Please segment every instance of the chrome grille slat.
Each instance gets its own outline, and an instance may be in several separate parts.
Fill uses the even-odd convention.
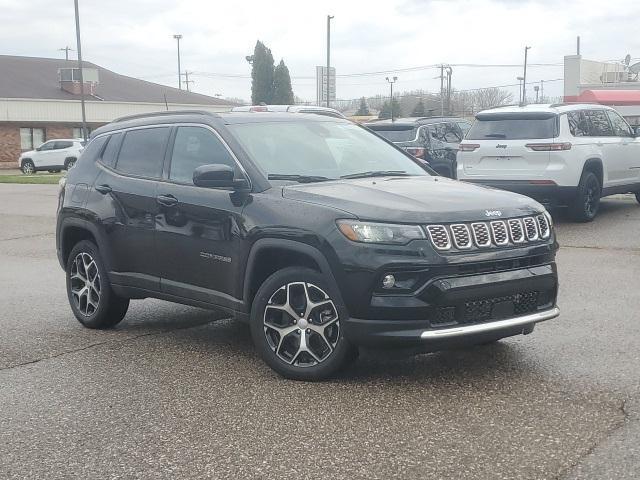
[[[489,234],[489,230],[486,223],[472,223],[471,226],[475,243],[479,247],[487,247],[491,246],[491,239]]]
[[[507,228],[504,221],[500,220],[490,222],[492,236],[494,243],[498,246],[506,246],[509,242],[509,238],[507,232]]]
[[[516,246],[522,246],[527,243],[546,240],[551,237],[552,225],[547,213],[543,213],[528,217],[511,218],[481,222],[427,225],[425,227],[432,244],[438,251],[462,251],[476,249]]]
[[[451,247],[451,241],[447,230],[444,225],[428,225],[427,230],[432,243],[439,250],[449,250]]]
[[[450,226],[452,234],[453,241],[456,247],[463,250],[472,248],[472,244],[470,232],[468,227],[464,224],[454,224]]]
[[[510,238],[513,243],[517,244],[525,242],[525,238],[524,229],[522,223],[519,219],[511,219],[507,221],[509,228]]]
[[[533,217],[527,217],[523,219],[523,224],[524,222],[526,236],[528,241],[534,241],[539,238],[538,233],[538,229],[535,221]]]

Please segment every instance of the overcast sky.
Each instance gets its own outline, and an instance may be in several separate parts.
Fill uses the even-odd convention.
[[[522,64],[524,45],[530,45],[529,62],[561,65],[557,66],[531,66],[528,75],[530,81],[561,79],[563,55],[575,53],[577,35],[581,36],[583,57],[596,60],[623,59],[628,52],[635,58],[640,57],[640,0],[610,0],[606,2],[586,0],[387,0],[383,2],[345,0],[301,1],[219,0],[79,0],[84,59],[117,72],[177,87],[176,44],[173,33],[183,34],[181,46],[183,70],[195,71],[193,90],[201,93],[249,99],[250,95],[250,68],[245,60],[259,38],[271,49],[277,63],[282,57],[290,69],[295,95],[315,101],[315,66],[326,63],[326,14],[332,14],[332,63],[338,74],[337,98],[356,98],[364,95],[387,94],[386,74],[340,77],[345,74],[394,70],[441,63],[458,64]],[[68,44],[75,49],[73,0],[0,0],[0,43],[3,54],[51,57],[65,57],[58,49]],[[521,67],[477,68],[453,66],[453,86],[458,90],[516,83]],[[398,91],[418,89],[439,90],[438,69],[396,72]],[[545,94],[562,95],[562,81],[545,83]]]

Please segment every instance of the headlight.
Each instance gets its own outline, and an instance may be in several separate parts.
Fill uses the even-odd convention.
[[[415,239],[422,239],[426,238],[424,232],[421,227],[414,225],[385,224],[381,223],[363,222],[348,220],[339,220],[337,223],[339,230],[349,239],[356,242],[390,244],[405,244]]]

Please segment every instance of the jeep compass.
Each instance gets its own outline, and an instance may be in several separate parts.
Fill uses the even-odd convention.
[[[57,220],[57,253],[66,274],[67,297],[75,317],[88,328],[111,328],[124,318],[131,300],[152,297],[200,307],[223,309],[233,317],[249,323],[254,344],[266,363],[286,378],[312,380],[328,377],[355,358],[359,348],[396,348],[422,352],[490,342],[509,336],[530,333],[538,322],[556,317],[557,272],[554,260],[557,246],[550,216],[540,204],[521,195],[441,178],[418,166],[407,152],[364,128],[340,118],[298,113],[212,113],[183,111],[122,118],[96,130],[82,155],[61,186]]]

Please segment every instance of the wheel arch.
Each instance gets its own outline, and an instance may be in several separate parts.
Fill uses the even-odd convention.
[[[605,179],[604,176],[605,173],[602,160],[600,158],[592,157],[585,161],[582,171],[581,175],[588,171],[593,173],[597,176],[600,183],[600,187],[603,188]]]
[[[326,276],[329,282],[334,286],[335,292],[332,292],[337,301],[344,306],[334,275],[326,258],[316,247],[292,240],[268,238],[258,240],[254,243],[249,254],[244,277],[243,290],[243,299],[248,311],[250,311],[255,294],[266,278],[277,271],[290,266],[299,266],[311,268]]]
[[[85,220],[74,218],[66,218],[62,223],[59,236],[59,259],[62,267],[66,268],[68,257],[71,251],[76,244],[83,240],[89,240],[95,243],[99,250],[103,251],[101,243],[100,236],[97,227],[91,223]],[[103,261],[107,267],[107,260],[103,254]]]

